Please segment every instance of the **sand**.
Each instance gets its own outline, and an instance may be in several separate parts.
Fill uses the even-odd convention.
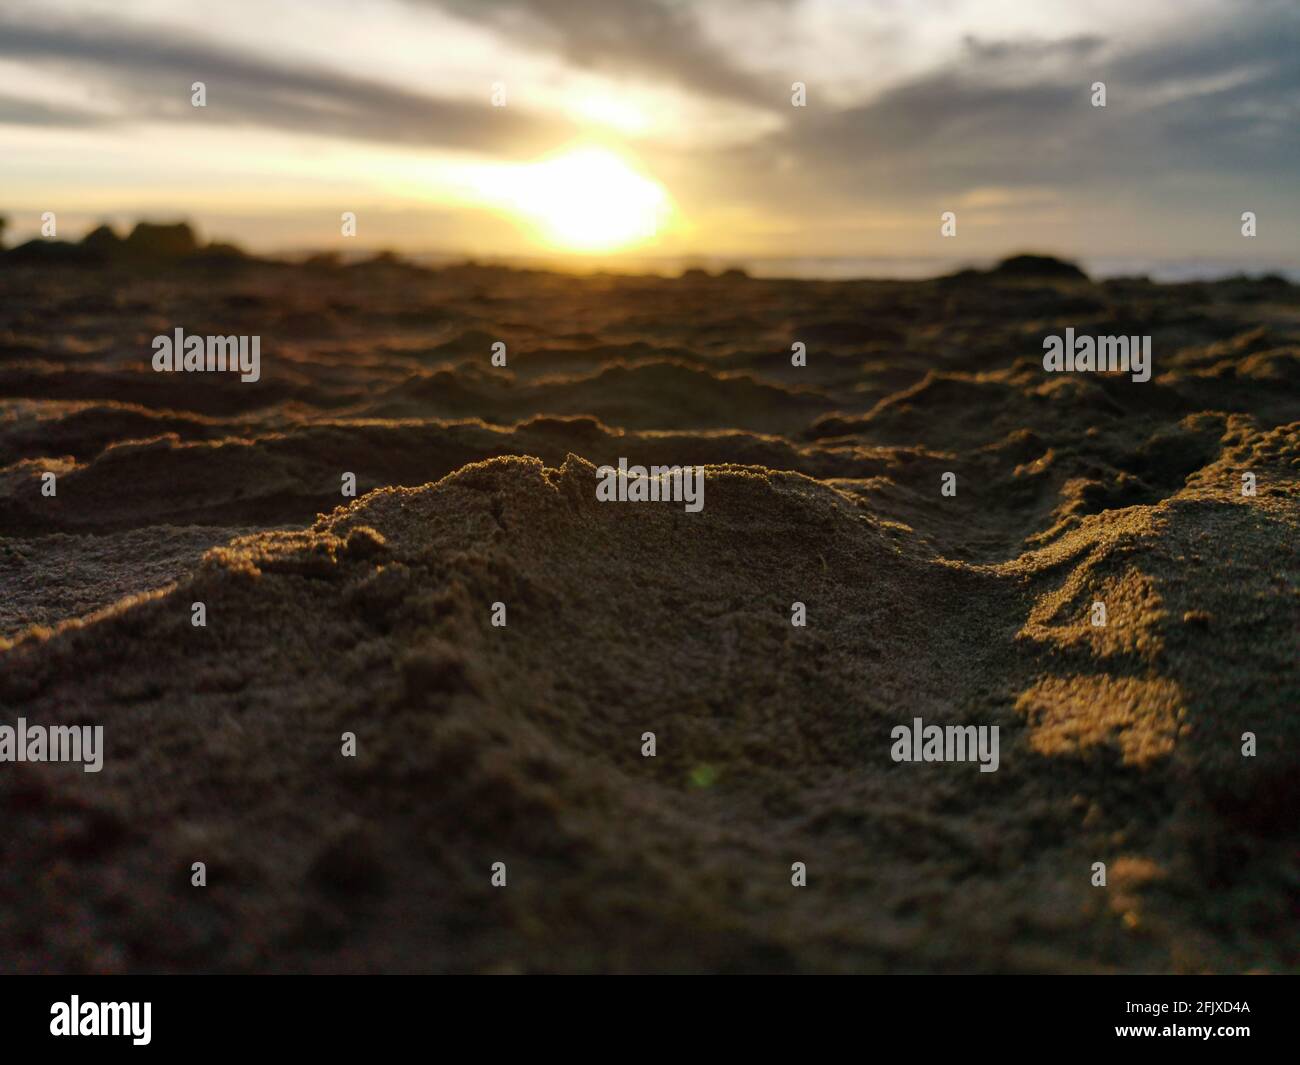
[[[0,764],[0,969],[25,972],[1294,971],[1299,961],[1300,290],[1272,279],[1169,286],[1030,269],[909,283],[579,277],[468,266],[428,272],[385,261],[349,267],[189,261],[166,269],[0,263],[0,722],[103,725],[105,765]],[[174,329],[262,336],[262,380],[150,370],[150,338]],[[1042,336],[1064,330],[1152,336],[1153,378],[1043,372]],[[596,502],[597,466],[629,462],[707,465],[705,508]],[[890,729],[913,722],[999,726],[1000,768],[891,761]],[[358,499],[340,496],[342,473],[355,473]],[[791,366],[792,342],[807,344],[807,367]],[[490,365],[494,341],[507,343],[507,367]],[[41,473],[57,474],[57,496],[41,496]],[[807,887],[791,886],[793,862],[806,863]]]

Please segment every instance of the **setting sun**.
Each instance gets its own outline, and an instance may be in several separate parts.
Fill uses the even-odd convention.
[[[657,233],[672,212],[671,202],[663,185],[638,172],[622,158],[605,148],[584,146],[515,169],[509,174],[506,194],[512,210],[533,225],[547,244],[570,251],[609,251],[645,241]]]

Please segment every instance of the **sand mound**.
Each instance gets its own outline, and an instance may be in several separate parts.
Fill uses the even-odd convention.
[[[1050,551],[997,571],[961,569],[918,557],[865,507],[806,477],[735,468],[710,469],[703,513],[660,507],[645,515],[595,502],[595,469],[574,456],[558,469],[520,458],[468,466],[431,488],[379,490],[303,532],[263,533],[218,549],[178,588],[12,648],[0,693],[34,720],[58,720],[90,690],[100,693],[80,714],[108,724],[114,756],[103,777],[19,775],[23,831],[8,846],[12,866],[31,869],[85,836],[90,853],[77,856],[86,942],[53,945],[34,964],[99,967],[108,958],[139,967],[332,968],[362,957],[375,968],[581,968],[593,964],[591,938],[622,945],[598,963],[613,968],[1155,967],[1281,963],[1273,922],[1285,919],[1286,871],[1269,847],[1295,794],[1282,752],[1296,749],[1288,712],[1296,692],[1275,685],[1295,646],[1258,647],[1256,628],[1295,633],[1296,605],[1257,563],[1297,541],[1295,494],[1258,508],[1197,497],[1090,522]],[[912,714],[933,722],[998,722],[1007,736],[998,774],[933,774],[886,759],[890,727]],[[1095,859],[1141,864],[1141,882],[1108,910],[1082,871]],[[1220,911],[1236,889],[1257,898],[1231,952],[1209,939],[1205,909]],[[1237,730],[1251,726],[1272,738],[1256,769],[1232,757]],[[808,862],[821,904],[791,905],[790,862]],[[181,874],[198,855],[219,883],[199,897]],[[1191,592],[1175,572],[1192,543],[1206,572]],[[506,861],[512,879],[508,905],[482,875],[493,861]],[[1118,605],[1099,636],[1084,620],[1093,595]],[[155,757],[185,769],[182,786],[158,792]],[[28,905],[19,937],[55,922],[53,911]],[[1224,608],[1243,594],[1271,616],[1245,619]],[[790,603],[804,601],[813,623],[804,631],[789,626]],[[189,626],[191,602],[207,604],[209,629]],[[252,924],[279,931],[252,945],[238,931]],[[356,733],[360,757],[339,757],[340,736]],[[1257,552],[1228,561],[1217,547],[1226,540]],[[640,757],[644,731],[657,733],[658,758]],[[507,627],[489,624],[495,601],[508,603]],[[1237,566],[1254,575],[1244,591],[1228,583]]]

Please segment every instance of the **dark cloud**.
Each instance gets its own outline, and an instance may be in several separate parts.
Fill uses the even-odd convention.
[[[721,46],[707,37],[691,10],[691,5],[671,0],[415,0],[425,5],[435,5],[463,18],[492,26],[519,45],[541,44],[574,65],[617,75],[638,74],[679,85],[695,93],[765,107],[774,107],[785,101],[784,85],[769,79],[761,79],[737,65]],[[786,6],[785,0],[749,0],[749,16],[762,15],[762,8]]]
[[[1300,167],[1300,46],[1294,14],[1270,4],[1244,6],[1228,25],[1203,24],[1189,29],[1184,38],[1129,46],[1090,35],[1058,40],[966,41],[961,54],[945,67],[889,89],[865,104],[841,109],[792,109],[784,128],[760,142],[720,154],[717,159],[747,196],[773,203],[890,200],[983,186],[1052,186],[1061,190],[1129,186],[1140,180],[1156,198],[1164,177],[1195,181],[1231,175],[1293,180]],[[1105,81],[1109,105],[1104,110],[1090,106],[1092,82]]]
[[[1084,60],[1104,45],[1104,39],[1095,35],[1081,35],[1053,40],[1033,39],[1011,40],[986,40],[968,34],[962,41],[969,57],[976,62],[993,62],[998,63],[1051,60],[1055,61],[1076,62]]]
[[[489,104],[490,82],[484,82],[482,104],[434,98],[332,71],[285,66],[273,60],[194,43],[121,22],[25,23],[0,18],[0,56],[63,68],[79,81],[98,78],[116,99],[122,120],[194,118],[189,89],[194,80],[207,84],[208,107],[202,112],[202,121],[242,124],[395,143],[474,149],[505,154],[529,154],[549,147],[575,131],[567,122],[531,115],[517,106],[496,109]],[[40,105],[16,101],[11,107],[16,121],[40,121]],[[77,124],[76,112],[45,110],[51,124]],[[104,121],[101,117],[81,115],[81,122]]]
[[[37,126],[42,127],[87,127],[105,124],[105,118],[98,114],[80,109],[49,105],[39,102],[6,95],[0,95],[0,124]]]

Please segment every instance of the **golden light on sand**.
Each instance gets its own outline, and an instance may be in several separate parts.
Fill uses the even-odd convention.
[[[529,223],[546,243],[558,249],[580,252],[612,251],[644,242],[659,232],[672,213],[671,201],[663,185],[641,173],[616,153],[603,147],[589,146],[573,149],[512,169],[507,179],[509,186],[507,191],[512,210]]]

